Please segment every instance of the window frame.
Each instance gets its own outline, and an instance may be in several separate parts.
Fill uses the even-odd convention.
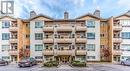
[[[2,21],[2,28],[9,28],[10,26],[10,21]]]
[[[2,33],[2,40],[9,40],[10,38],[10,33]]]
[[[35,51],[43,51],[43,45],[41,44],[35,44]],[[38,49],[41,47],[42,47],[42,49]]]
[[[87,33],[87,39],[95,39],[95,33],[94,32],[89,32],[89,33]],[[89,37],[88,36],[89,35]],[[91,35],[90,35],[91,34]],[[91,37],[90,36],[91,36]],[[93,36],[93,37],[92,37]]]
[[[92,20],[87,20],[86,27],[89,28],[95,28],[95,20],[91,19]]]
[[[43,28],[43,21],[35,21],[35,28]]]
[[[43,40],[43,33],[35,33],[35,40]]]

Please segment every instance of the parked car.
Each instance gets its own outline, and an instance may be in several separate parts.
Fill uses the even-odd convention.
[[[18,62],[18,66],[21,67],[30,67],[37,64],[37,61],[33,58],[25,58],[27,59],[22,59],[22,60]]]
[[[123,65],[130,65],[130,58],[129,58],[125,60],[122,60],[121,63]]]
[[[8,61],[1,59],[0,60],[0,65],[8,65],[9,64]]]

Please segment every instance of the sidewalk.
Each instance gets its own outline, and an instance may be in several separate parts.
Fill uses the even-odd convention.
[[[61,65],[57,68],[60,69],[74,69],[72,67],[66,64],[67,65]]]

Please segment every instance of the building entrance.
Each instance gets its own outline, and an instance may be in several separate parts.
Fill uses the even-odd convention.
[[[60,62],[61,62],[65,64],[69,62],[70,60],[70,56],[60,56]]]

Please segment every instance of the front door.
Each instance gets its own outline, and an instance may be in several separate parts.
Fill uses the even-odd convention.
[[[115,62],[119,62],[120,60],[120,56],[114,56],[114,60]]]
[[[16,62],[17,60],[17,56],[11,56],[11,60],[12,62]]]
[[[61,62],[64,63],[68,63],[69,61],[69,56],[61,56]]]

